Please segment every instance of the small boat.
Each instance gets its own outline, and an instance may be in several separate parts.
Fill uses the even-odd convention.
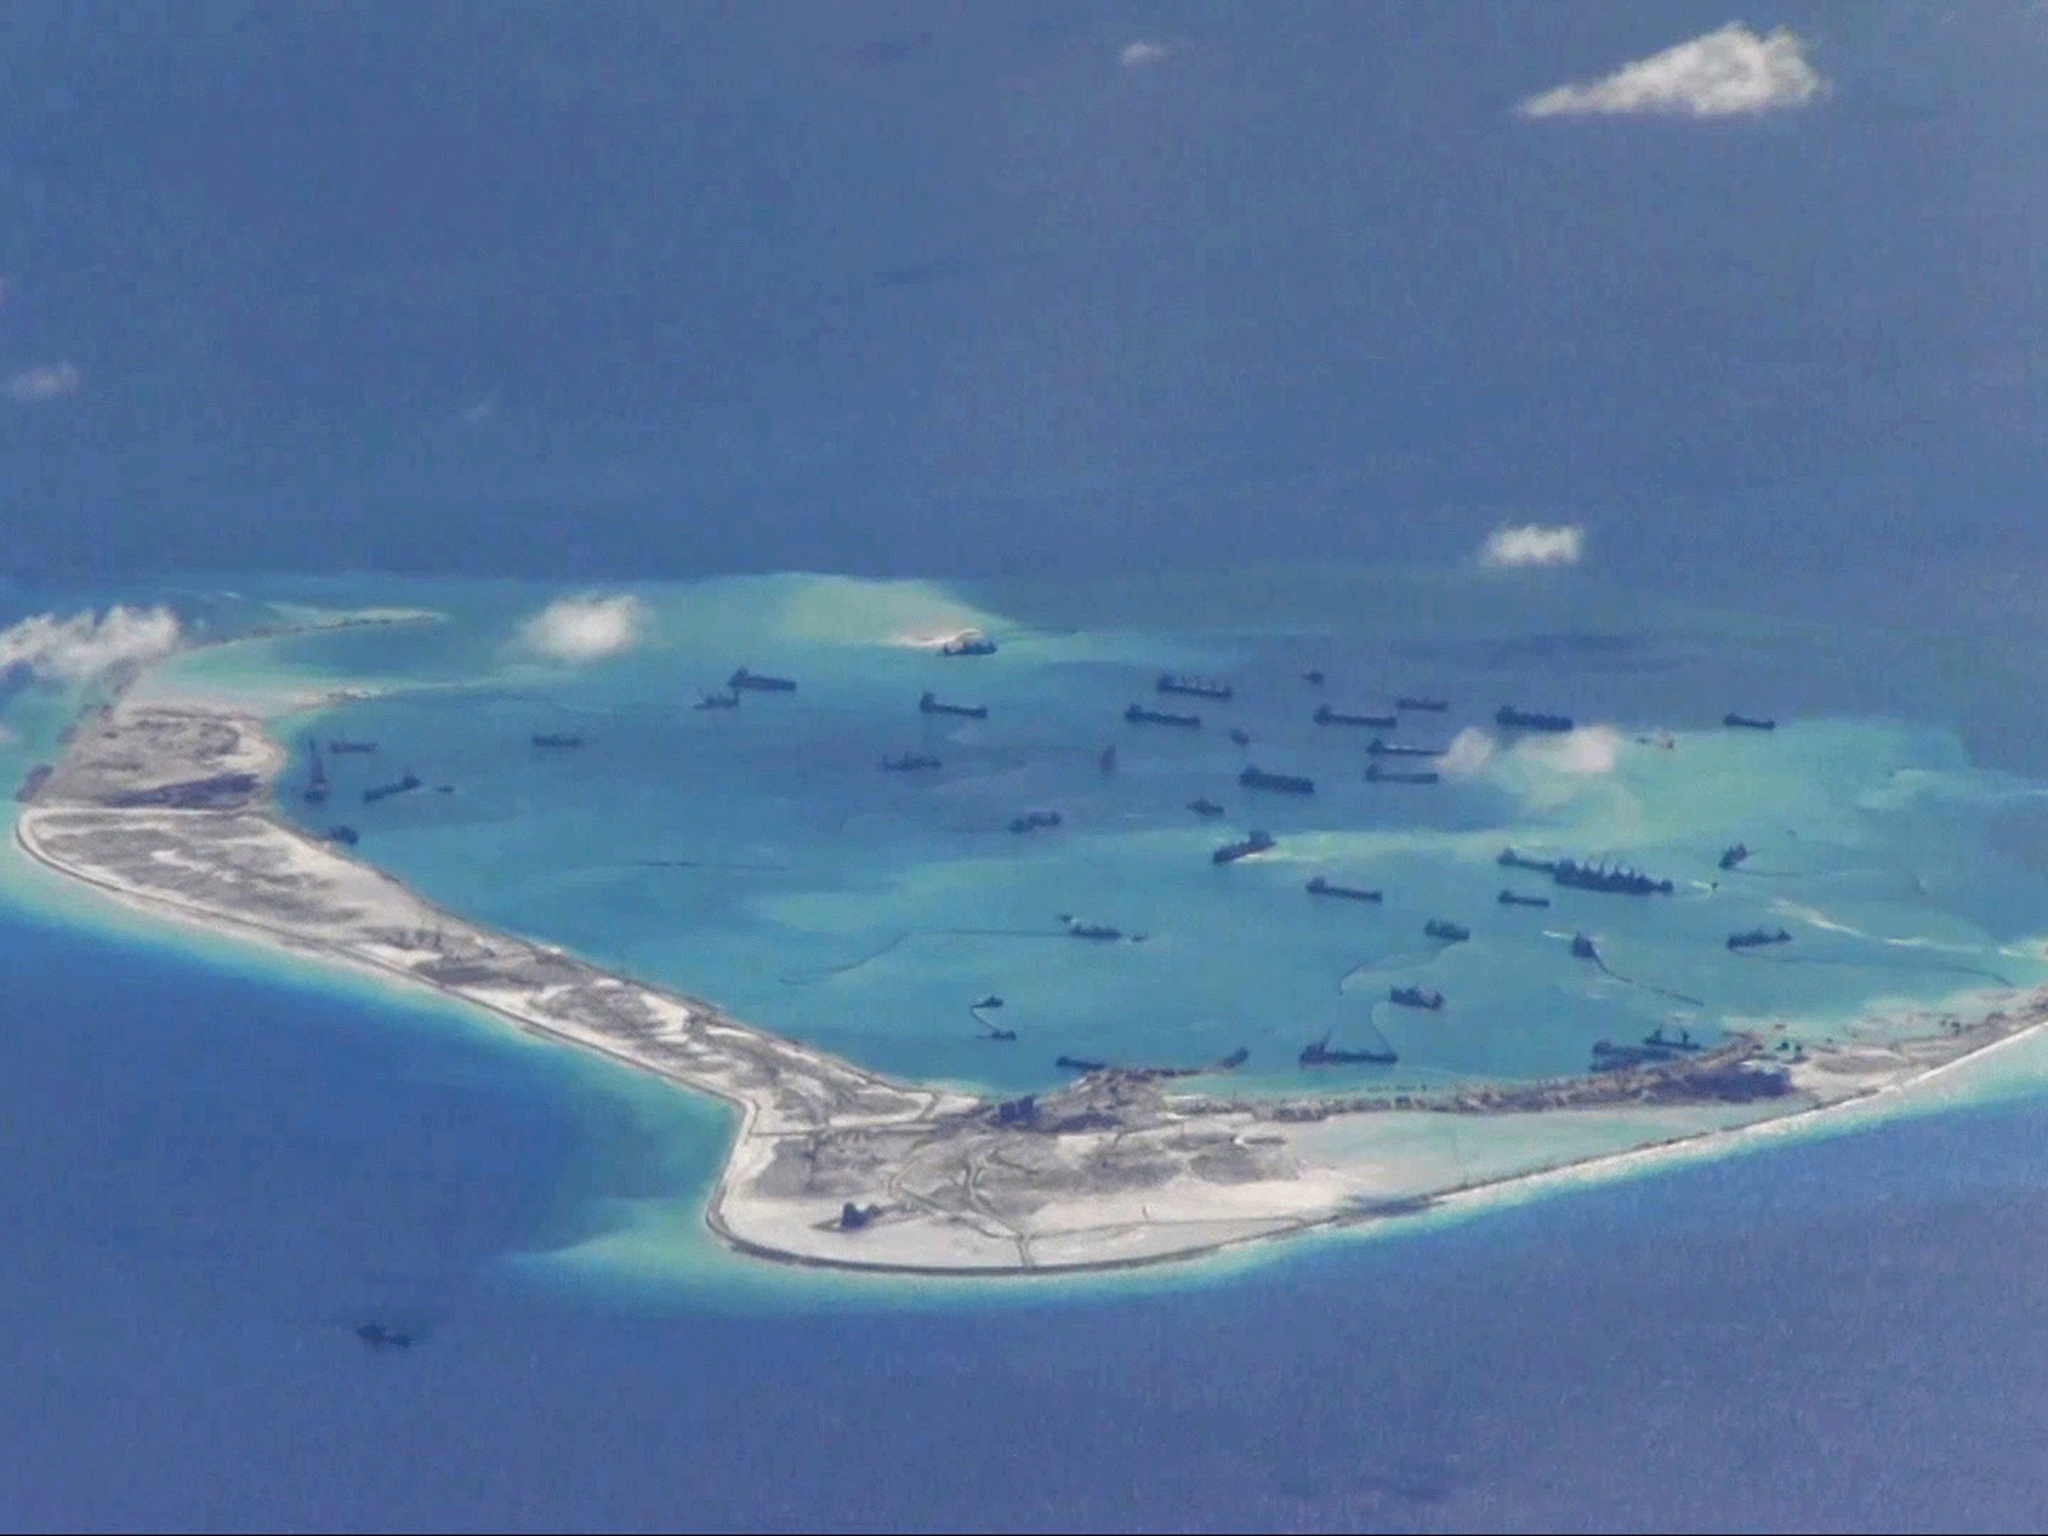
[[[1432,918],[1425,923],[1424,931],[1426,936],[1443,941],[1455,943],[1468,941],[1471,936],[1469,928],[1451,921]]]
[[[1187,803],[1186,809],[1205,817],[1216,817],[1224,814],[1225,809],[1221,804],[1206,797],[1200,797]]]

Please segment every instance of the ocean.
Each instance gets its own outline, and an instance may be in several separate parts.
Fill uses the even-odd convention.
[[[1082,1528],[2013,1527],[2039,1523],[2038,1152],[2048,1106],[2016,1071],[1885,1121],[1401,1227],[1114,1276],[979,1285],[800,1273],[723,1254],[698,1222],[730,1126],[726,1109],[426,1000],[109,909],[8,856],[0,896],[13,1050],[0,1094],[18,1258],[0,1292],[14,1341],[0,1515],[10,1528]],[[1293,1052],[1322,1030],[1396,1040],[1400,1073],[1417,1082],[1578,1070],[1593,1038],[1737,1016],[1817,1033],[2043,977],[2042,762],[1992,681],[2024,657],[1655,601],[1566,575],[1274,571],[1054,589],[785,576],[637,587],[639,645],[574,665],[521,646],[521,625],[569,591],[536,583],[181,577],[169,597],[195,634],[376,606],[431,608],[446,620],[187,651],[141,685],[287,703],[348,688],[371,696],[285,713],[284,736],[376,740],[377,753],[329,755],[333,799],[287,813],[359,826],[361,854],[449,906],[699,994],[879,1068],[1008,1092],[1049,1086],[1056,1052],[1203,1062],[1243,1044],[1250,1092],[1300,1085]],[[1308,721],[1316,700],[1363,709],[1426,690],[1453,702],[1441,722],[1403,717],[1403,736],[1484,731],[1492,756],[1436,786],[1367,785],[1360,738]],[[1501,843],[1631,863],[1675,880],[1669,898],[1556,891],[1552,910],[1498,908]],[[1191,734],[1121,722],[1162,671],[1229,675],[1235,696]],[[5,777],[47,753],[79,694],[16,676],[5,692]],[[1225,721],[1248,730],[1257,762],[1318,777],[1314,802],[1245,806]],[[1614,729],[1518,746],[1489,725],[1498,703],[1567,710]],[[699,713],[687,705],[738,665],[798,678],[797,693]],[[87,592],[14,591],[0,620],[163,592],[144,581]],[[1394,978],[1442,988],[1443,1015],[1396,1020],[1379,996]],[[1217,869],[1208,850],[1254,824],[1276,834],[1275,856]],[[1313,872],[1386,887],[1380,909],[1309,900]],[[921,689],[990,705],[989,721],[935,724],[914,707]],[[1795,931],[1780,955],[1730,956],[1722,936],[1761,922]],[[1061,913],[1145,933],[1143,944],[1087,945],[1061,933]],[[999,641],[992,658],[938,658],[927,643],[971,624]],[[1018,1041],[982,1042],[966,1005],[993,991]],[[413,1333],[412,1349],[370,1352],[351,1331],[370,1318]],[[1593,930],[1618,981],[1573,965],[1564,941]],[[365,807],[358,789],[410,769],[427,787]],[[897,751],[941,757],[928,783],[877,770]],[[1045,834],[1011,834],[1008,817],[1043,804],[1066,818]],[[1427,916],[1470,923],[1468,944],[1421,943]],[[1778,717],[1769,734],[1722,729],[1731,707]],[[580,733],[573,752],[532,748],[533,731]],[[1228,802],[1214,823],[1184,810],[1200,792]],[[1715,861],[1738,838],[1754,850],[1738,873]]]

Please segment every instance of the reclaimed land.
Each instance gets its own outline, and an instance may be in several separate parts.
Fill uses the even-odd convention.
[[[2028,994],[1973,1022],[1930,1019],[1920,1034],[1835,1048],[1738,1035],[1711,1052],[1581,1077],[1450,1090],[1259,1098],[1171,1091],[1176,1073],[1110,1068],[1046,1095],[1001,1104],[958,1091],[897,1081],[730,1017],[712,1004],[596,968],[555,946],[487,928],[432,905],[395,880],[284,823],[269,808],[286,753],[255,718],[210,704],[157,701],[99,706],[76,722],[63,757],[23,785],[15,840],[29,858],[137,908],[423,986],[487,1009],[533,1035],[594,1051],[735,1105],[740,1123],[704,1219],[733,1249],[787,1263],[932,1274],[1043,1273],[1153,1263],[1339,1224],[1384,1218],[1528,1181],[1570,1175],[1818,1112],[1904,1086],[2048,1021],[2048,993]]]

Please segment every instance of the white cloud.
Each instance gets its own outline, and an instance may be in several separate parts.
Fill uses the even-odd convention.
[[[80,684],[117,666],[147,663],[169,653],[180,640],[180,624],[174,613],[162,606],[145,610],[117,606],[100,616],[88,611],[63,619],[48,614],[27,618],[0,632],[0,673],[21,665],[40,680]]]
[[[4,386],[9,398],[18,404],[32,404],[74,394],[82,385],[82,372],[75,364],[65,361],[30,368],[16,372],[7,378]]]
[[[1783,26],[1761,36],[1739,21],[1624,66],[1600,80],[1566,84],[1530,97],[1517,108],[1526,117],[1657,114],[1713,117],[1759,113],[1804,106],[1825,93],[1827,84],[1805,59],[1800,39]]]
[[[1136,40],[1124,46],[1119,55],[1119,61],[1126,70],[1142,68],[1162,61],[1175,51],[1175,46],[1170,43],[1147,40]]]
[[[1480,551],[1480,564],[1497,569],[1577,565],[1583,556],[1584,528],[1572,525],[1552,526],[1529,524],[1496,528],[1487,538]]]
[[[573,663],[590,663],[631,649],[641,641],[648,617],[644,604],[632,595],[602,596],[591,594],[557,600],[521,623],[518,639],[521,647],[554,660]]]
[[[1468,726],[1456,732],[1439,761],[1440,771],[1455,777],[1469,777],[1484,768],[1494,754],[1495,744],[1491,736],[1481,729]]]
[[[1528,737],[1517,744],[1514,753],[1555,771],[1577,776],[1596,776],[1612,772],[1618,761],[1623,738],[1616,728],[1604,724],[1579,727],[1560,734]]]

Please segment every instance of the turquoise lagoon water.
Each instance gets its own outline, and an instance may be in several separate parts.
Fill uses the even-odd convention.
[[[1057,1055],[1196,1066],[1245,1046],[1249,1089],[1576,1072],[1597,1039],[1768,1022],[1823,1035],[1862,1015],[2042,979],[2048,885],[2019,828],[2045,803],[2025,774],[1976,766],[1955,723],[1824,707],[1811,636],[1723,614],[1666,614],[1576,579],[1522,584],[1444,574],[1270,585],[1262,625],[1235,588],[1040,593],[788,576],[642,589],[643,641],[628,653],[576,666],[537,660],[512,642],[520,621],[556,594],[524,584],[418,590],[321,584],[328,606],[420,603],[446,622],[249,643],[182,658],[159,682],[252,692],[363,687],[378,696],[279,720],[286,735],[375,739],[377,754],[329,756],[334,799],[306,808],[286,778],[281,808],[317,829],[345,820],[364,835],[358,852],[449,907],[715,1000],[741,1016],[887,1071],[1015,1092],[1058,1082]],[[1315,704],[1378,712],[1407,692],[1445,696],[1448,714],[1405,714],[1395,738],[1435,745],[1472,731],[1492,749],[1485,763],[1430,786],[1365,782],[1367,731],[1313,724]],[[1504,844],[1546,854],[1622,861],[1676,882],[1670,898],[1569,891],[1495,862]],[[1230,702],[1194,701],[1201,731],[1125,724],[1162,670],[1227,676]],[[1294,1054],[1326,1030],[1342,1043],[1392,1044],[1399,1066],[1302,1073]],[[794,695],[750,695],[737,711],[689,708],[739,664],[799,679]],[[1589,727],[1569,741],[1500,733],[1492,711],[1508,702],[1569,712]],[[1235,783],[1244,762],[1315,777],[1316,796],[1260,795]],[[945,659],[913,643],[972,624],[999,640],[995,656]],[[1256,826],[1279,840],[1271,855],[1218,868],[1210,850]],[[450,787],[362,805],[359,790],[404,771]],[[1315,875],[1385,891],[1379,907],[1307,896]],[[967,1005],[994,992],[1015,1043],[983,1041]],[[925,689],[991,709],[986,722],[919,715]],[[1732,955],[1725,937],[1760,924],[1792,932],[1791,945]],[[1390,1005],[1389,986],[1434,986],[1447,1006],[1431,1015]],[[1066,936],[1063,916],[1111,924],[1143,942],[1097,943]],[[908,751],[942,759],[932,774],[884,774],[879,760]],[[1061,827],[1019,836],[1007,824],[1025,809],[1058,809]],[[1730,707],[1780,718],[1770,733],[1723,729]],[[1422,932],[1433,916],[1469,927],[1470,942],[1444,945]],[[580,751],[534,749],[535,731],[576,731]],[[1549,909],[1498,906],[1503,886],[1551,897]],[[1606,970],[1570,958],[1577,931],[1596,938]],[[1753,854],[1734,872],[1717,869],[1720,850],[1739,839]],[[1214,821],[1185,808],[1198,795],[1226,805]]]

